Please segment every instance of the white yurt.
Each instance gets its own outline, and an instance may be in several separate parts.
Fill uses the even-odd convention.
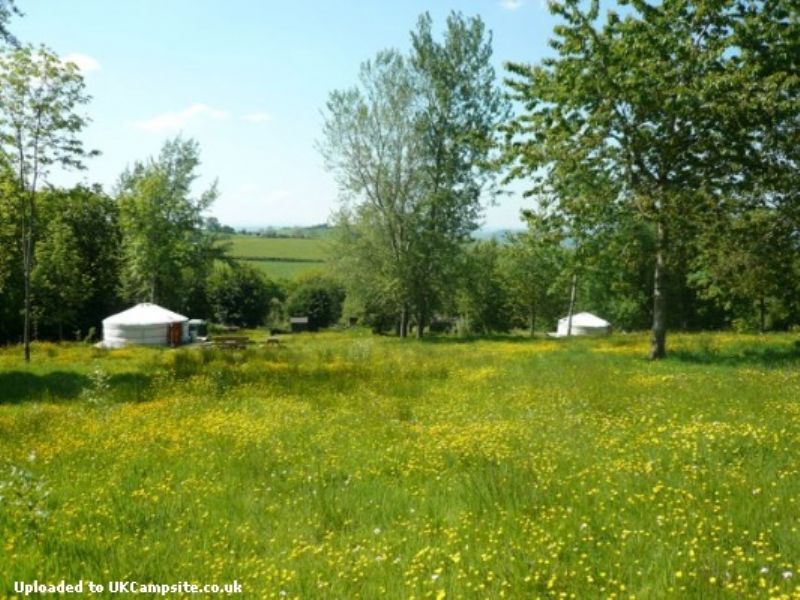
[[[572,315],[571,335],[609,335],[611,332],[611,324],[607,321],[588,312],[582,312]],[[564,337],[568,335],[569,317],[559,319],[557,328],[556,337]]]
[[[132,344],[162,346],[183,344],[189,340],[188,323],[188,318],[152,303],[142,303],[117,314],[110,316],[103,320],[103,346],[112,348]]]

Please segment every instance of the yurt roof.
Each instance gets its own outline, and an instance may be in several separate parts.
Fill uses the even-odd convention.
[[[587,312],[583,312],[572,315],[572,325],[579,327],[608,327],[610,323],[597,316]],[[568,317],[564,317],[558,321],[566,323],[568,321]]]
[[[102,321],[104,325],[134,325],[165,324],[188,321],[188,318],[184,316],[152,303],[140,303],[124,311],[108,317]]]

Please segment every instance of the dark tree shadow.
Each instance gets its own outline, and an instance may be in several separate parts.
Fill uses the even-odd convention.
[[[76,398],[84,387],[88,385],[89,380],[85,375],[67,371],[56,371],[43,374],[38,374],[22,371],[6,371],[0,373],[0,404],[16,404],[21,402],[48,399],[64,400]]]
[[[698,364],[735,366],[751,364],[767,368],[778,368],[800,363],[800,341],[795,341],[793,345],[780,347],[771,346],[759,348],[743,348],[727,350],[703,349],[692,350],[684,349],[671,351],[668,355],[669,359]]]
[[[151,385],[152,377],[141,373],[133,372],[125,372],[111,375],[109,378],[110,392],[111,397],[114,401],[121,402],[141,402],[149,400],[153,397],[155,391]]]
[[[77,399],[83,390],[92,387],[93,383],[87,375],[68,371],[58,371],[42,374],[38,374],[22,371],[0,372],[0,404],[18,404],[23,402],[49,400],[54,401],[65,401]],[[141,402],[151,399],[154,391],[151,384],[151,377],[140,373],[132,372],[112,374],[108,379],[108,396],[111,401],[120,402]]]
[[[478,341],[499,342],[521,344],[533,344],[550,339],[540,334],[533,338],[526,336],[507,334],[502,334],[472,335],[462,336],[443,334],[427,334],[419,341],[426,344],[435,344],[450,345],[467,344]],[[412,335],[408,339],[414,339]]]

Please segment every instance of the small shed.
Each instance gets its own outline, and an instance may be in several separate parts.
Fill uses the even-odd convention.
[[[291,331],[294,333],[308,331],[309,327],[309,317],[291,317],[290,320]]]
[[[607,321],[599,317],[588,312],[582,312],[572,315],[571,333],[568,335],[569,321],[569,316],[559,319],[556,333],[554,337],[565,337],[570,334],[576,336],[587,335],[600,336],[609,335],[612,330],[611,324]]]
[[[179,345],[189,341],[188,318],[184,316],[152,303],[141,303],[124,311],[106,318],[103,322],[103,346],[111,348],[124,346],[130,344],[160,346]]]

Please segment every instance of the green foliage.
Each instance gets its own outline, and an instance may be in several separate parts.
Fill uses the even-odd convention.
[[[506,116],[507,106],[495,83],[490,39],[480,18],[465,18],[455,12],[448,17],[442,41],[434,39],[430,15],[422,15],[412,36],[412,48],[407,57],[394,50],[385,51],[362,65],[358,87],[331,93],[327,106],[322,153],[350,202],[339,214],[340,234],[334,254],[350,295],[359,298],[366,317],[380,327],[393,312],[401,335],[405,335],[413,314],[419,336],[431,317],[453,297],[462,243],[477,226],[481,195],[489,191],[494,173],[489,164],[496,126]]]
[[[79,186],[68,190],[51,189],[39,194],[40,213],[45,224],[37,240],[36,263],[32,275],[33,302],[37,333],[44,338],[55,333],[62,340],[67,332],[77,330],[86,331],[119,306],[116,291],[119,275],[119,234],[117,204],[100,190]]]
[[[353,206],[344,208],[338,215],[337,233],[332,254],[337,265],[337,271],[347,284],[348,295],[398,314],[411,302],[410,294],[413,287],[412,265],[419,255],[415,231],[421,199],[417,179],[422,153],[416,149],[419,143],[415,126],[415,93],[413,77],[405,58],[395,51],[385,51],[361,66],[359,87],[332,93],[328,102],[322,150],[327,165],[336,175],[340,189],[354,201]]]
[[[502,257],[502,270],[506,278],[513,325],[527,326],[531,337],[535,333],[537,322],[551,324],[562,315],[568,292],[566,291],[567,279],[571,273],[569,262],[569,251],[563,247],[563,233],[558,225],[540,214],[526,212],[524,216],[528,225],[526,232],[510,236]]]
[[[657,5],[632,3],[622,15],[610,10],[602,20],[596,0],[584,9],[577,0],[550,3],[551,10],[561,18],[552,43],[557,55],[535,66],[510,64],[512,92],[526,109],[506,127],[512,176],[532,178],[531,193],[554,201],[578,234],[589,234],[611,223],[638,221],[652,228],[653,292],[653,358],[663,357],[674,282],[682,272],[673,265],[686,262],[685,251],[705,214],[726,199],[744,200],[754,181],[763,180],[764,158],[773,152],[760,142],[780,129],[785,133],[797,129],[795,116],[776,123],[767,117],[773,106],[784,105],[784,92],[796,88],[775,86],[775,76],[759,62],[766,59],[759,36],[772,37],[759,29],[784,32],[779,36],[788,51],[799,43],[786,32],[796,30],[788,15],[797,13],[755,2],[666,0]],[[784,16],[771,30],[767,23],[775,10]]]
[[[18,205],[20,246],[22,251],[24,357],[27,362],[30,358],[31,293],[31,279],[34,263],[37,222],[36,198],[39,185],[45,181],[52,166],[82,169],[84,159],[98,152],[86,152],[78,135],[89,120],[78,112],[79,107],[89,101],[83,78],[73,63],[64,64],[56,54],[45,47],[23,46],[0,54],[0,153],[4,156],[3,164],[15,172],[18,190]],[[8,36],[3,26],[10,6],[4,2],[0,7],[0,35]]]
[[[691,279],[705,297],[709,298],[735,316],[740,328],[756,328],[763,331],[782,322],[794,311],[794,316],[798,316],[797,256],[800,256],[800,241],[797,237],[797,230],[777,210],[766,208],[755,208],[740,214],[731,214],[715,218],[709,225],[706,233],[699,243],[700,250],[695,259]]]
[[[13,15],[18,15],[22,14],[16,5],[15,0],[0,0],[0,37],[5,43],[13,45],[18,45],[18,42],[14,35],[8,30],[8,22]]]
[[[81,271],[91,275],[92,284],[76,326],[85,332],[92,327],[99,327],[100,320],[120,308],[119,294],[121,235],[119,220],[119,207],[116,201],[105,193],[97,186],[90,188],[78,186],[67,190],[50,190],[43,197],[43,203],[51,214],[57,212],[60,219],[69,225],[77,242],[77,247],[81,260]]]
[[[0,294],[7,293],[7,287],[15,265],[22,262],[19,256],[19,234],[18,230],[19,222],[17,215],[18,189],[12,173],[5,169],[0,171]]]
[[[328,276],[318,275],[313,275],[301,279],[291,292],[287,300],[287,312],[290,317],[308,317],[310,330],[315,330],[331,326],[337,322],[341,316],[343,303],[345,298],[345,291],[338,281]]]
[[[235,230],[233,227],[221,224],[219,220],[215,217],[209,217],[205,219],[205,224],[204,226],[206,230],[213,233],[234,234]]]
[[[255,327],[263,325],[271,310],[273,300],[283,301],[286,296],[277,284],[263,277],[260,272],[245,264],[229,264],[223,263],[215,266],[206,283],[206,291],[212,317],[217,323],[247,327]]]
[[[75,234],[66,222],[57,217],[47,222],[43,237],[36,246],[36,265],[33,270],[31,283],[33,290],[34,320],[46,325],[53,324],[58,328],[60,338],[63,338],[64,326],[70,327],[75,325],[78,315],[90,293],[92,284],[91,271],[84,271]]]
[[[88,384],[81,392],[80,398],[88,404],[98,406],[108,402],[111,392],[111,386],[110,377],[107,371],[98,364],[94,368],[87,376]]]
[[[463,274],[459,279],[459,285],[456,301],[456,306],[461,319],[459,330],[472,333],[482,333],[507,332],[511,327],[513,320],[510,308],[510,302],[507,283],[502,268],[500,247],[496,241],[476,242],[464,253]]]
[[[53,51],[44,46],[38,48],[28,46],[5,50],[0,56],[0,95],[1,100],[0,121],[0,141],[3,151],[16,172],[22,189],[28,194],[32,194],[54,165],[83,169],[83,159],[98,153],[86,151],[78,135],[89,119],[76,111],[92,98],[85,93],[85,83],[76,65],[63,62]]]
[[[217,198],[216,182],[196,199],[191,196],[191,187],[196,178],[199,164],[199,147],[197,142],[178,137],[165,143],[158,157],[144,162],[138,162],[121,176],[118,189],[122,235],[122,296],[130,302],[146,301],[164,304],[178,310],[189,310],[193,293],[199,291],[210,269],[213,259],[222,255],[213,236],[203,228],[203,214]]]

